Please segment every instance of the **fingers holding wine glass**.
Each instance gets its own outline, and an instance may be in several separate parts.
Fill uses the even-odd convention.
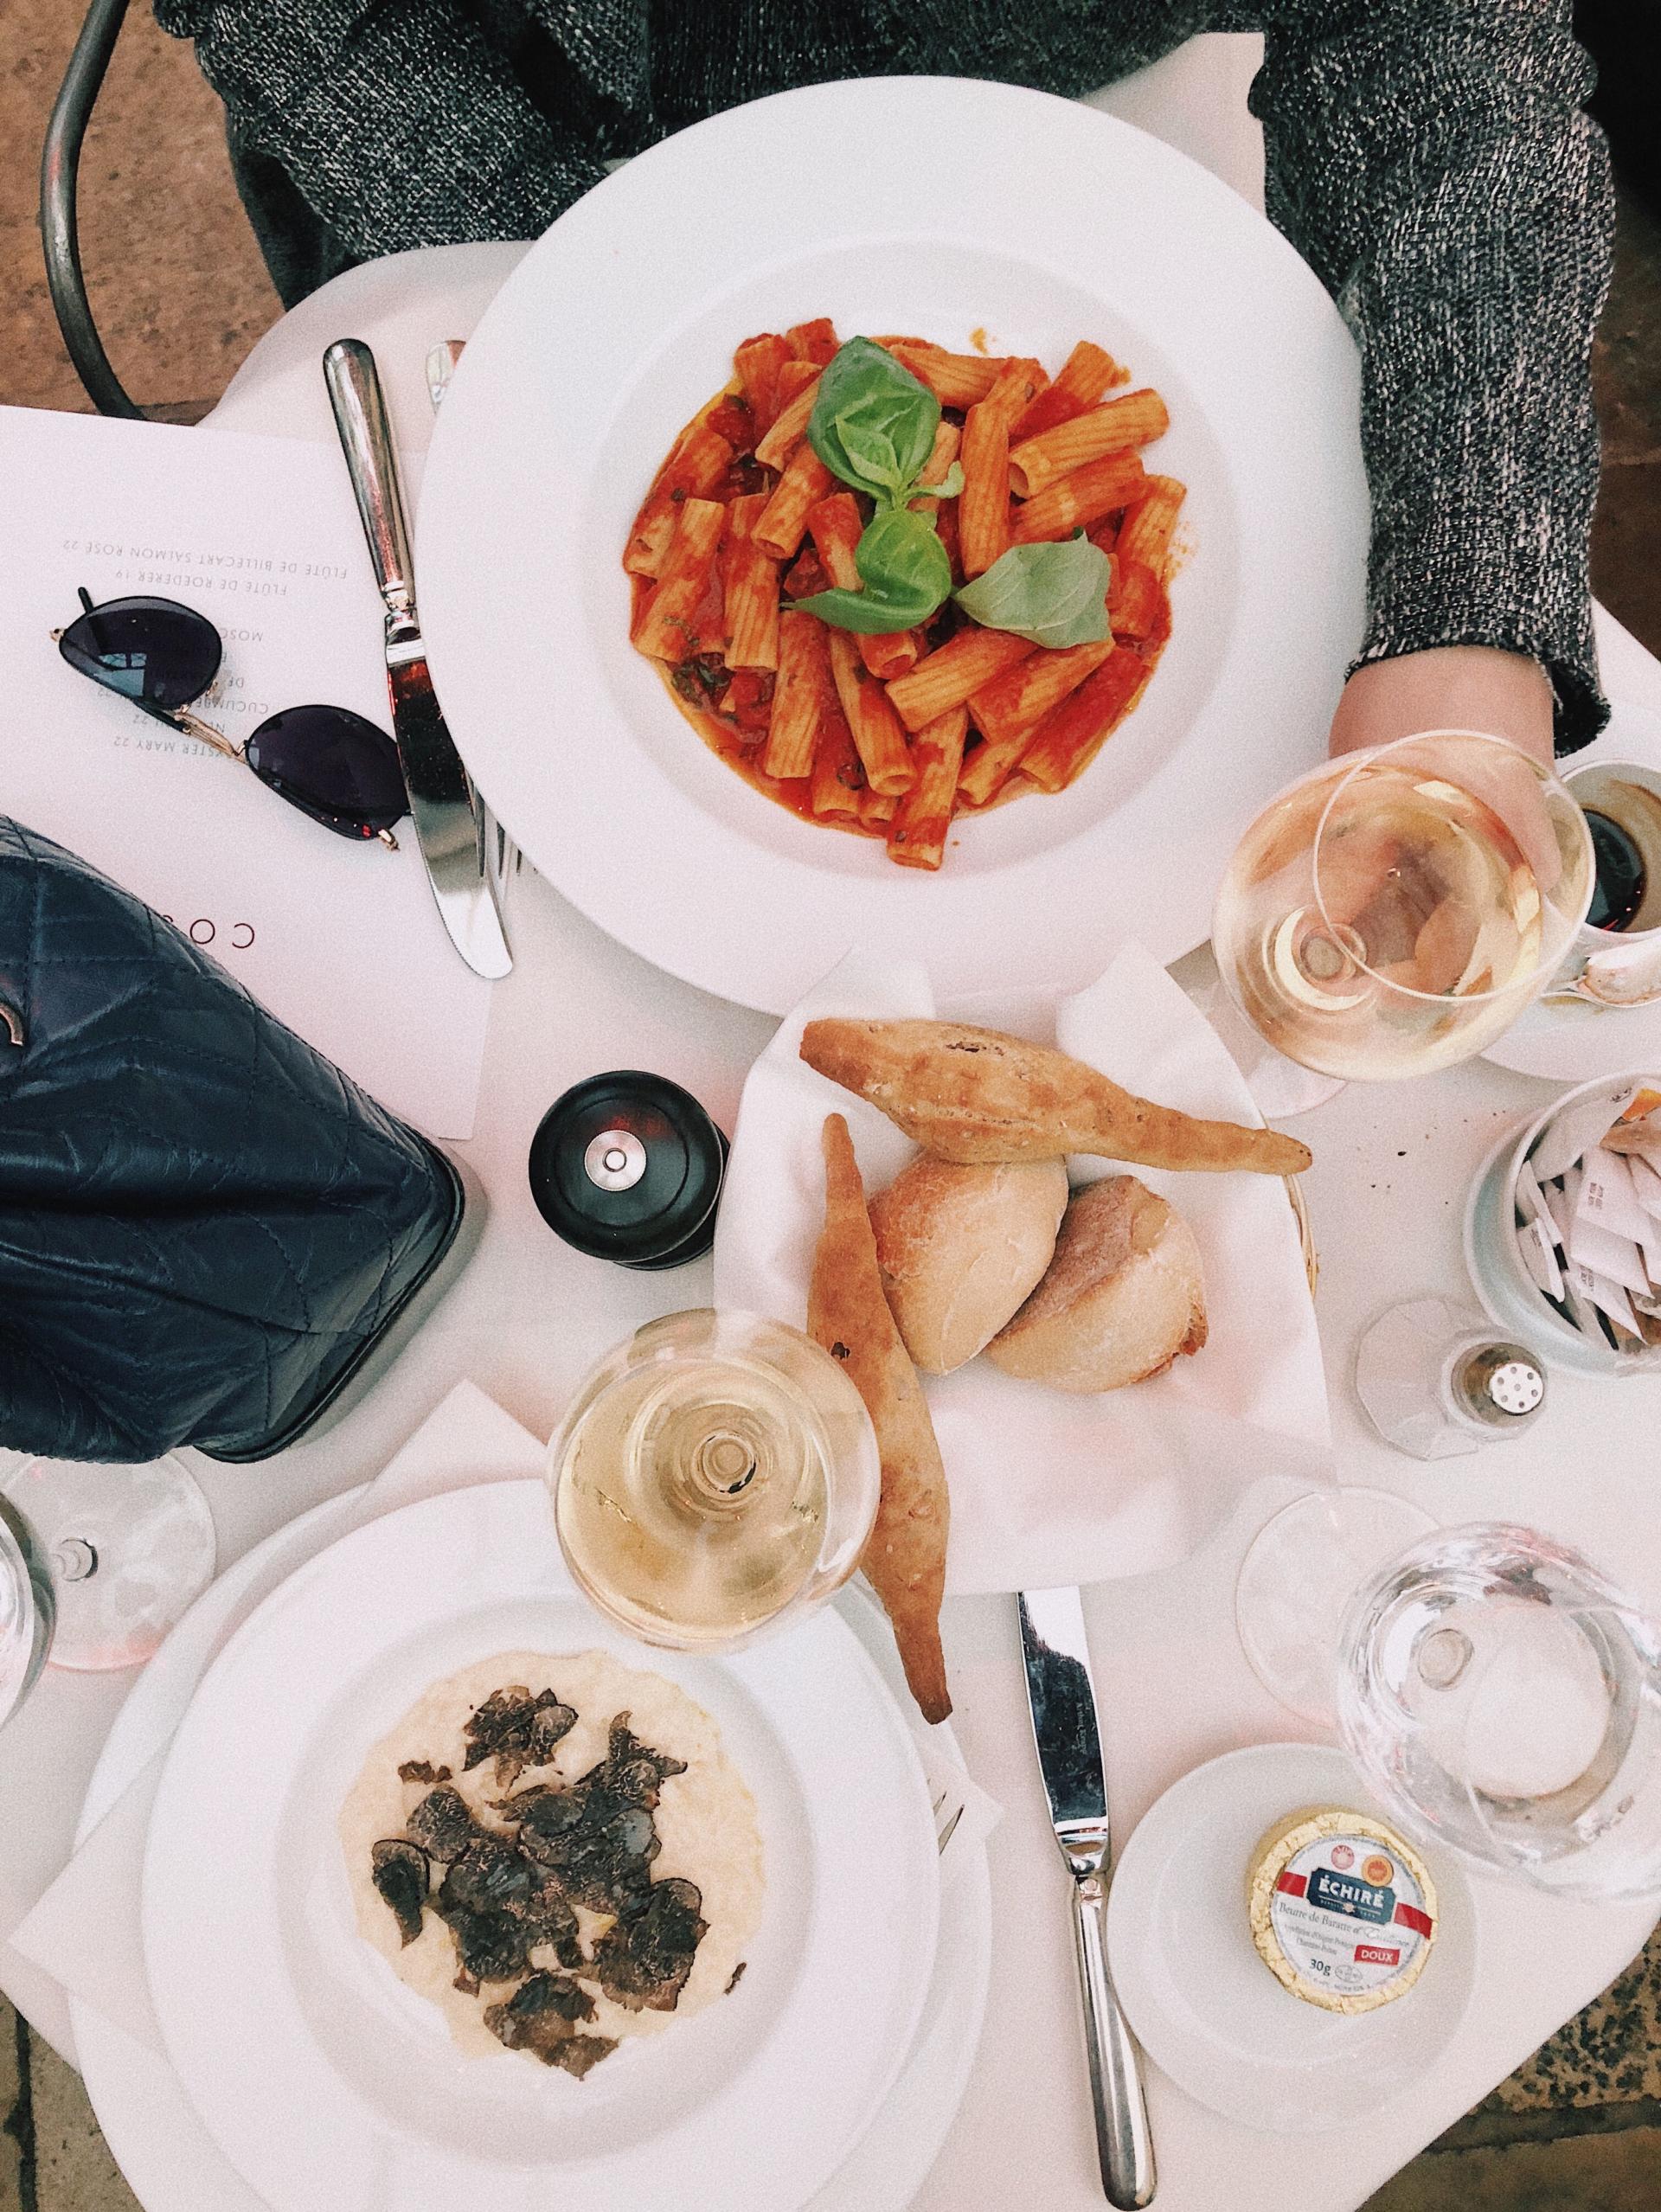
[[[1294,1061],[1333,1075],[1376,1078],[1422,1074],[1473,1055],[1492,1042],[1555,974],[1583,915],[1594,875],[1590,840],[1578,807],[1549,768],[1504,741],[1466,730],[1433,730],[1328,765],[1281,794],[1247,831],[1222,882],[1213,931],[1219,969],[1241,1010],[1272,1045]]]

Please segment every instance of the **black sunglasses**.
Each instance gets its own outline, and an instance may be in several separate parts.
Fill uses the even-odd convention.
[[[273,715],[240,744],[189,711],[190,703],[208,689],[219,670],[223,643],[213,624],[190,606],[159,598],[123,598],[96,605],[84,588],[78,592],[84,612],[66,629],[53,634],[68,665],[151,716],[248,766],[260,779],[294,806],[337,835],[357,840],[375,838],[396,848],[390,827],[407,811],[407,797],[396,748],[387,733],[350,710],[320,705],[300,706]]]

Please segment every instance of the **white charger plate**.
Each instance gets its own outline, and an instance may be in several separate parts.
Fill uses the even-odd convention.
[[[513,2212],[558,2200],[574,2212],[634,2212],[672,2190],[688,2212],[781,2212],[811,2200],[874,2117],[910,2049],[929,1983],[939,1893],[933,1832],[914,1746],[873,1665],[836,1614],[823,1612],[794,1633],[722,1661],[648,1658],[712,1713],[757,1799],[768,1865],[767,1904],[744,1981],[729,2000],[615,2061],[583,2085],[500,2059],[462,2060],[437,2019],[357,1935],[334,1821],[366,1751],[430,1681],[499,1649],[606,1647],[638,1665],[640,1647],[608,1633],[571,1590],[548,1536],[542,1486],[526,1482],[454,1491],[370,1523],[301,1568],[239,1631],[203,1678],[169,1754],[152,1817],[144,1882],[144,1954],[169,2055],[210,2134],[273,2210],[448,2208],[467,2189]],[[599,2082],[593,2101],[565,2095]]]
[[[984,2017],[991,1965],[991,1896],[985,1845],[961,1831],[952,1843],[951,1875],[941,1884],[940,1933],[927,1998],[911,2055],[869,2129],[814,2200],[811,2212],[905,2212],[940,2152],[966,2087]],[[76,2055],[99,2126],[129,2187],[147,2212],[268,2212],[205,2130],[166,2055],[71,1993],[70,2011]],[[240,1613],[246,1595],[273,1574],[297,1566],[327,1541],[330,1522],[357,1497],[356,1492],[327,1501],[280,1529],[230,1567],[187,1613],[132,1685],[89,1782],[74,1840],[79,1850],[171,1738],[199,1679]],[[891,1632],[879,1609],[856,1586],[835,1601],[898,1700],[907,1696]],[[933,1731],[933,1741],[960,1766],[962,1759],[948,1722]]]
[[[685,130],[630,162],[573,207],[519,264],[471,337],[437,426],[422,486],[417,568],[433,671],[459,748],[504,826],[553,885],[617,939],[673,975],[749,1006],[781,1013],[849,946],[928,960],[939,991],[1075,985],[1098,971],[1113,945],[1134,934],[1166,962],[1204,939],[1217,881],[1241,830],[1273,792],[1315,762],[1361,629],[1368,503],[1358,447],[1356,353],[1329,296],[1292,247],[1236,194],[1172,147],[1093,108],[1013,87],[955,79],[882,79],[818,86],[768,98]],[[733,349],[747,335],[823,313],[844,334],[900,330],[966,348],[972,330],[1056,368],[1076,339],[1091,337],[1168,397],[1172,427],[1149,458],[1188,484],[1171,639],[1143,702],[1074,788],[961,824],[938,877],[894,866],[877,843],[806,825],[750,789],[701,743],[630,641],[621,548],[651,475],[686,419],[730,376]],[[808,144],[857,150],[852,195],[781,191]]]
[[[1473,1905],[1464,1872],[1446,1853],[1425,1853],[1438,1894],[1439,1933],[1419,1982],[1401,1998],[1359,2016],[1333,2015],[1291,1996],[1271,1974],[1251,1942],[1247,1906],[1247,1873],[1254,1848],[1275,1822],[1298,1808],[1330,1803],[1378,1811],[1353,1760],[1336,1747],[1290,1743],[1247,1747],[1211,1760],[1174,1784],[1141,1818],[1115,1863],[1109,1902],[1108,1941],[1115,1985],[1137,2038],[1153,2061],[1197,2102],[1243,2125],[1280,2133],[1321,2132],[1363,2119],[1433,2069],[1462,2023],[1475,1981],[1476,1948]]]
[[[1583,1083],[1652,1062],[1661,1068],[1661,1002],[1628,1009],[1603,1008],[1587,1002],[1563,1001],[1531,1005],[1482,1056],[1513,1072],[1565,1082]],[[1570,771],[1604,761],[1626,761],[1661,773],[1661,715],[1650,708],[1613,701],[1611,721],[1595,741],[1560,765]]]

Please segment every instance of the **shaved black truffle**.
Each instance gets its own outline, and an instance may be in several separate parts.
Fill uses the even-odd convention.
[[[510,1902],[520,1902],[529,1893],[532,1867],[510,1841],[482,1837],[467,1846],[449,1865],[439,1892],[439,1908],[443,1913],[459,1906],[478,1912],[501,1908]]]
[[[433,1788],[415,1807],[406,1822],[406,1832],[432,1859],[446,1863],[457,1858],[481,1833],[465,1799],[454,1787],[446,1784]]]
[[[497,1786],[509,1788],[526,1766],[547,1765],[553,1758],[555,1747],[577,1722],[577,1713],[549,1689],[534,1696],[526,1685],[512,1685],[496,1691],[476,1709],[464,1727],[468,1747],[464,1766],[468,1772],[488,1758],[495,1758]]]
[[[558,2066],[580,2079],[617,2048],[614,2039],[579,2033],[576,2023],[593,2018],[593,2002],[577,1983],[566,1976],[541,1972],[530,1977],[507,2001],[485,2008],[485,2024],[508,2049],[529,2050],[548,2066]]]
[[[371,1851],[372,1879],[375,1888],[394,1914],[400,1930],[402,1945],[407,1946],[420,1935],[431,1872],[426,1855],[415,1845],[400,1837],[375,1842]]]
[[[550,1871],[526,1858],[511,1842],[481,1837],[450,1865],[439,1892],[435,1907],[457,1933],[458,1952],[465,1970],[490,1978],[503,1978],[482,1962],[512,1957],[516,1945],[526,1955],[538,1944],[551,1944],[562,1964],[574,1968],[582,1963],[577,1924],[570,1905]],[[501,1922],[510,1923],[516,1933],[513,1939]]]
[[[645,1895],[625,1906],[613,1926],[594,1946],[592,1970],[606,1993],[630,2010],[673,2010],[690,1972],[697,1946],[709,1928],[701,1916],[702,1892],[690,1882],[677,1877],[654,1883]]]
[[[432,1762],[424,1760],[402,1762],[398,1768],[399,1779],[405,1782],[433,1785],[449,1781],[452,1778],[452,1769],[446,1766],[434,1766]]]
[[[632,1735],[625,1713],[612,1721],[606,1758],[565,1790],[539,1786],[505,1801],[499,1809],[520,1823],[518,1838],[522,1850],[551,1869],[573,1901],[597,1911],[615,1912],[649,1887],[651,1865],[662,1850],[651,1816],[660,1799],[662,1779],[685,1771],[685,1762],[656,1752]]]
[[[525,1972],[533,1940],[522,1918],[501,1910],[478,1911],[457,1904],[443,1914],[455,1942],[459,1973],[477,1982],[510,1980]]]

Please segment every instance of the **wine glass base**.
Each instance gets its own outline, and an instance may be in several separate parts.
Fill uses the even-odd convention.
[[[1219,976],[1208,991],[1197,996],[1196,1003],[1241,1074],[1260,1113],[1272,1124],[1319,1107],[1346,1087],[1345,1080],[1302,1066],[1270,1044],[1241,1011]]]
[[[1335,1682],[1340,1623],[1351,1593],[1379,1563],[1437,1525],[1432,1516],[1393,1492],[1359,1487],[1306,1493],[1278,1511],[1260,1530],[1243,1560],[1235,1591],[1235,1625],[1246,1657],[1260,1683],[1277,1701],[1308,1722],[1336,1728]]]
[[[153,1655],[169,1631],[214,1578],[217,1552],[213,1520],[203,1492],[182,1463],[170,1456],[140,1466],[33,1459],[6,1480],[5,1492],[29,1524],[54,1582],[57,1619],[48,1664],[71,1670],[102,1672],[136,1665]]]

